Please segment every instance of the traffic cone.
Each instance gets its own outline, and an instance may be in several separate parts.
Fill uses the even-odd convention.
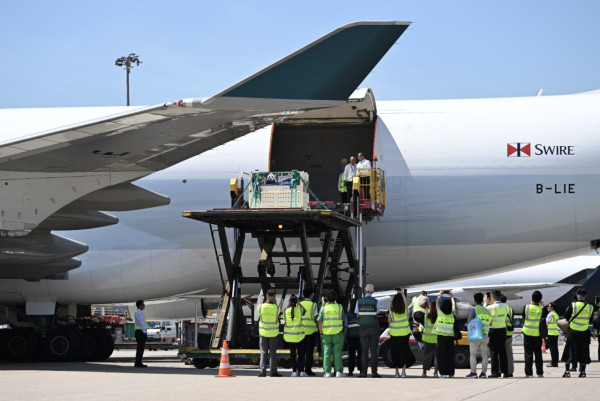
[[[545,340],[546,339],[542,338],[542,353],[547,353],[547,352],[545,344]]]
[[[219,372],[217,376],[214,377],[235,377],[235,376],[231,374],[230,364],[229,360],[228,351],[228,346],[226,340],[223,342],[222,355],[221,353]]]

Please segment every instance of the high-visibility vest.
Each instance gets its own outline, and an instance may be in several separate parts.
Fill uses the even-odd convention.
[[[433,344],[437,343],[437,335],[434,331],[434,323],[432,323],[427,315],[425,315],[424,320],[424,325],[421,325],[422,329],[422,338],[423,342]]]
[[[439,310],[438,316],[434,325],[434,331],[437,335],[454,337],[454,314],[446,314],[440,311]]]
[[[558,314],[557,314],[554,310],[549,313],[550,319],[550,320],[547,325],[548,331],[548,336],[557,336],[559,335],[559,331],[557,322],[559,318]]]
[[[302,324],[304,329],[305,335],[310,335],[318,331],[318,328],[315,319],[317,304],[308,299],[303,300],[299,304],[304,308],[304,312],[302,318]]]
[[[339,181],[338,186],[339,188],[339,192],[344,193],[348,192],[347,191],[347,189],[345,185],[344,175],[343,171],[339,176]]]
[[[284,332],[283,337],[286,342],[293,343],[297,343],[303,340],[305,336],[304,329],[302,325],[302,316],[304,311],[301,306],[297,306],[293,308],[288,306],[284,313]],[[292,309],[294,313],[294,317],[292,320]]]
[[[489,331],[490,323],[491,325],[492,316],[489,310],[481,305],[476,305],[475,308],[475,312],[477,317],[481,320],[482,324],[483,332],[484,335],[488,335]]]
[[[379,326],[379,322],[377,316],[377,300],[372,297],[363,297],[357,301],[358,306],[359,324],[361,326]]]
[[[506,328],[506,318],[508,314],[508,306],[504,304],[500,303],[495,303],[487,307],[490,312],[492,317],[491,320],[490,328],[494,329],[499,328]]]
[[[280,310],[278,305],[270,303],[261,304],[258,310],[259,322],[259,335],[263,337],[277,337],[279,333],[279,320]]]
[[[405,336],[410,334],[410,329],[407,314],[405,310],[405,313],[400,314],[393,312],[390,308],[389,313],[390,319],[391,321],[389,325],[389,332],[390,336]]]
[[[542,307],[536,304],[529,304],[525,306],[524,323],[522,331],[525,335],[529,336],[538,337],[540,336],[539,326],[542,313]]]
[[[419,305],[420,304],[421,296],[414,298],[411,304],[412,304],[412,309],[413,317],[416,312],[422,312],[426,315],[427,314],[427,310]]]
[[[575,319],[571,318],[569,325],[572,330],[579,331],[584,331],[589,330],[589,320],[592,315],[593,311],[593,307],[585,302],[578,301],[572,304],[572,317],[576,315]],[[580,309],[582,311],[576,316]]]
[[[506,316],[506,336],[509,337],[513,335],[514,329],[513,320],[514,312],[510,306],[506,305],[508,312]]]
[[[322,309],[322,331],[324,335],[334,335],[340,333],[343,329],[343,322],[344,313],[342,305],[335,303],[326,303]]]
[[[358,322],[358,316],[352,311],[348,311],[346,314],[348,321],[348,325],[347,336],[351,338],[356,338],[360,337],[360,326]]]

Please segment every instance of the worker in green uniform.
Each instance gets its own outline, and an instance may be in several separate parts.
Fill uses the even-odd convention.
[[[348,376],[353,376],[353,374],[355,367],[360,371],[361,358],[362,354],[362,348],[360,342],[360,327],[358,321],[358,317],[354,312],[357,300],[352,300],[350,309],[346,314],[348,322],[348,326],[346,338],[348,357]]]
[[[378,359],[378,345],[380,333],[378,315],[380,304],[379,300],[373,298],[374,288],[374,284],[367,284],[364,291],[365,296],[358,300],[355,311],[359,318],[360,334],[360,338],[362,351],[361,370],[360,377],[366,377],[369,363],[369,354],[370,356],[370,361],[372,377],[377,378],[382,377],[377,373]]]
[[[275,289],[272,288],[267,291],[267,302],[260,305],[258,309],[259,323],[260,349],[260,365],[261,371],[259,377],[266,377],[267,356],[270,355],[270,377],[282,377],[277,371],[277,356],[276,352],[278,347],[279,325],[279,319],[281,312],[279,307],[276,303],[276,296]]]
[[[332,372],[331,357],[333,356],[335,368],[335,377],[345,377],[343,370],[342,351],[347,328],[347,320],[342,305],[336,303],[337,296],[334,290],[329,290],[327,294],[327,302],[322,307],[317,320],[319,331],[322,337],[323,359],[323,369],[325,378],[332,377]]]
[[[523,312],[524,324],[522,330],[524,337],[525,371],[526,378],[533,378],[533,364],[535,356],[536,373],[538,377],[543,377],[543,364],[541,347],[542,345],[542,338],[540,335],[540,323],[542,316],[543,305],[541,292],[536,290],[532,294],[531,304],[525,305]]]

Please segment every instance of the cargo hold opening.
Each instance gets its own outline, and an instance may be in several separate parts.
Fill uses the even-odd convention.
[[[321,201],[331,201],[340,202],[338,187],[339,174],[344,170],[340,161],[344,158],[349,161],[351,155],[356,157],[360,151],[372,163],[375,137],[375,103],[371,90],[357,90],[347,103],[335,108],[308,112],[273,125],[271,139],[269,162],[269,171],[286,171],[295,170],[308,172],[311,189]]]

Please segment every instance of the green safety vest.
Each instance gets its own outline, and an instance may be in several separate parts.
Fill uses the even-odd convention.
[[[491,314],[491,323],[490,328],[506,328],[507,317],[509,310],[508,306],[504,304],[499,303],[495,303],[487,307]]]
[[[304,311],[301,306],[297,306],[293,308],[288,306],[284,313],[284,332],[283,337],[286,342],[291,343],[297,343],[303,340],[305,336],[304,329],[302,323],[302,316]],[[292,309],[294,312],[294,317],[292,320]]]
[[[379,326],[379,322],[377,316],[377,300],[372,297],[364,297],[358,300],[358,304],[359,326]]]
[[[347,191],[347,189],[345,185],[344,177],[344,173],[342,171],[339,176],[339,192],[344,193],[348,192]]]
[[[390,336],[405,336],[410,334],[410,329],[408,319],[406,312],[401,314],[395,313],[390,309],[388,313],[391,321],[389,325],[389,332]]]
[[[348,311],[346,314],[348,321],[348,327],[347,336],[353,338],[359,338],[360,336],[360,326],[358,322],[358,316],[352,311]]]
[[[315,319],[317,304],[308,299],[303,300],[299,303],[304,309],[304,313],[302,317],[302,324],[304,328],[305,335],[310,335],[316,333],[318,329]]]
[[[481,305],[476,305],[474,309],[475,309],[476,317],[480,319],[482,323],[482,326],[484,335],[488,335],[489,331],[490,323],[491,325],[492,316],[489,310]]]
[[[508,312],[506,316],[506,336],[509,337],[513,335],[514,329],[513,321],[514,311],[507,305],[506,305]],[[513,328],[509,328],[509,327],[509,326]]]
[[[422,296],[421,296],[414,298],[411,304],[412,304],[412,309],[413,317],[416,312],[422,312],[426,315],[427,314],[427,310],[426,309],[419,306],[420,300]]]
[[[538,337],[540,336],[539,326],[542,313],[542,307],[536,304],[529,304],[525,306],[524,323],[522,331],[525,335],[529,336]]]
[[[322,331],[324,335],[335,335],[339,333],[343,330],[343,323],[344,313],[342,305],[335,303],[326,303],[323,307],[321,312],[322,316]]]
[[[277,337],[279,334],[279,320],[280,310],[278,305],[270,303],[261,304],[258,310],[259,322],[259,335],[263,337]]]
[[[423,342],[433,344],[437,343],[437,335],[434,331],[434,323],[431,323],[427,315],[424,318],[424,325],[421,325],[422,329],[422,338]]]
[[[578,301],[578,302],[572,304],[573,306],[572,316],[575,316],[575,319],[571,318],[569,325],[572,330],[579,331],[584,331],[589,330],[589,320],[593,313],[593,307],[585,302]],[[581,311],[576,317],[576,314],[581,310]]]
[[[559,316],[558,315],[555,311],[551,311],[549,314],[550,316],[550,320],[547,325],[548,331],[548,336],[557,336],[559,335],[559,331],[557,321],[559,320]]]
[[[440,311],[439,311],[433,330],[437,335],[454,337],[454,314],[446,314]]]

